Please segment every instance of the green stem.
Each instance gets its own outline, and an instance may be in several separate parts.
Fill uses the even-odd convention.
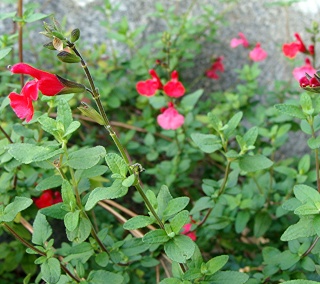
[[[216,199],[222,194],[223,194],[228,178],[229,174],[230,168],[232,161],[229,161],[228,159],[227,165],[225,169],[225,172],[223,181],[218,192],[218,197],[217,195]],[[207,213],[203,219],[198,223],[197,228],[201,227],[206,221],[211,213],[213,209],[214,208],[210,208],[207,212]]]
[[[69,46],[81,60],[81,64],[83,68],[90,85],[92,91],[91,93],[95,101],[98,108],[99,112],[102,117],[104,121],[104,126],[109,133],[115,144],[122,157],[126,163],[128,167],[130,174],[134,173],[130,166],[130,161],[124,147],[123,146],[115,132],[112,127],[102,105],[99,92],[95,86],[93,79],[85,61],[78,50],[76,49],[75,45],[67,41],[67,43]],[[164,226],[161,220],[155,211],[153,207],[145,194],[138,180],[138,182],[134,186],[139,193],[143,199],[147,207],[155,218],[162,229],[164,229]],[[139,179],[138,175],[135,173],[137,179]]]
[[[320,191],[320,182],[319,165],[319,150],[317,149],[315,149],[315,157],[316,169],[317,183],[317,187],[319,193]],[[309,120],[308,121],[308,122],[311,128],[312,132],[312,137],[315,138],[316,138],[315,131],[313,125],[313,119]]]
[[[18,240],[24,245],[37,253],[42,256],[46,256],[46,254],[35,247],[31,244],[25,240],[13,230],[10,226],[5,223],[1,224]],[[59,260],[61,268],[73,279],[78,283],[82,281],[74,275],[62,264],[58,258],[57,259]]]

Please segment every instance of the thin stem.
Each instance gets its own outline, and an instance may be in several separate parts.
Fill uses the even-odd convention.
[[[318,241],[320,237],[318,236],[317,236],[314,241],[308,249],[302,256],[303,257],[307,256],[312,250],[314,248]]]
[[[315,157],[316,169],[317,183],[317,187],[319,193],[320,191],[320,182],[319,165],[319,150],[317,149],[315,149]],[[316,138],[315,131],[313,125],[313,119],[310,121],[308,120],[309,123],[312,131],[312,137],[315,138]]]
[[[18,43],[19,61],[22,62],[23,62],[23,24],[22,22],[18,22]],[[20,19],[21,21],[23,14],[23,0],[18,0],[17,15]],[[24,75],[22,74],[20,74],[20,77],[21,89],[24,85]]]
[[[35,247],[31,244],[25,240],[13,230],[10,226],[5,223],[1,224],[17,239],[24,245],[37,253],[42,256],[46,256],[46,254]],[[61,263],[59,259],[55,257],[55,258],[59,260],[60,264],[60,267],[73,279],[77,282],[81,282],[81,280],[74,275]]]
[[[215,198],[218,198],[224,191],[228,178],[230,169],[231,161],[228,160],[227,165],[225,169],[225,172],[223,181],[218,192],[218,196]],[[213,209],[214,208],[210,208],[207,212],[207,213],[203,219],[198,223],[197,228],[201,227],[206,221],[211,213]]]
[[[10,137],[6,132],[1,126],[0,124],[0,130],[4,135],[10,143],[14,143],[13,142]]]
[[[130,174],[133,174],[133,171],[130,166],[130,161],[127,154],[116,133],[112,128],[103,107],[100,99],[100,95],[94,83],[93,79],[85,61],[82,57],[80,53],[76,48],[74,44],[67,42],[69,46],[81,60],[81,64],[83,68],[90,85],[92,91],[92,95],[95,101],[98,108],[99,112],[103,119],[105,124],[104,126],[109,133],[120,153],[122,157],[126,163],[128,167]],[[144,192],[139,182],[134,185],[137,190],[143,199],[147,207],[155,218],[162,229],[164,229],[164,225],[152,206],[150,202]],[[139,178],[137,174],[135,174],[137,179]]]

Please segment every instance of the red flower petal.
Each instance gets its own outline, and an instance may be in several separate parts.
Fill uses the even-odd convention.
[[[142,81],[138,82],[136,85],[137,92],[141,95],[146,96],[153,96],[156,92],[158,89],[158,83],[151,79],[150,80]]]
[[[38,81],[38,88],[43,94],[44,95],[48,96],[52,96],[56,95],[62,91],[65,87],[60,81],[56,75],[37,69],[27,64],[23,63],[20,63],[13,65],[10,69],[12,73],[17,74],[26,74],[31,76],[37,79]]]
[[[178,82],[178,72],[174,70],[171,74],[171,80],[165,84],[165,85],[163,88],[164,91],[168,96],[176,98],[183,96],[185,92],[185,89],[183,85],[179,80]]]

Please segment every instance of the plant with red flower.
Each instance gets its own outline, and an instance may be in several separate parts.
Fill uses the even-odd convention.
[[[17,116],[21,119],[26,119],[26,122],[28,122],[32,119],[34,112],[32,101],[36,101],[38,97],[38,91],[40,90],[42,94],[48,96],[52,96],[69,93],[75,93],[82,92],[86,89],[83,85],[73,82],[67,80],[57,75],[46,72],[35,68],[27,64],[23,63],[19,63],[10,67],[10,71],[14,74],[25,74],[34,77],[34,80],[27,82],[22,89],[20,94],[13,92],[9,93],[10,104]]]
[[[245,48],[249,47],[249,44],[244,34],[240,32],[238,33],[239,37],[240,38],[233,38],[230,43],[230,47],[233,48],[235,48],[240,45],[244,46]]]
[[[192,223],[188,223],[183,226],[183,231],[181,233],[187,236],[193,240],[194,241],[196,241],[196,237],[197,239],[195,231],[191,231]]]
[[[183,85],[178,79],[178,73],[175,69],[171,74],[171,80],[166,83],[163,88],[164,91],[169,97],[178,98],[184,95],[185,91],[185,89]]]
[[[208,78],[215,79],[219,79],[219,74],[218,76],[217,72],[223,72],[225,71],[224,66],[222,62],[223,58],[221,55],[220,57],[216,58],[213,63],[210,69],[206,70],[206,72],[205,73]]]
[[[37,198],[33,198],[35,205],[40,209],[62,202],[62,198],[60,192],[57,191],[53,192],[53,191],[49,189],[42,192],[42,194]]]
[[[182,126],[184,122],[184,116],[180,114],[179,113],[175,108],[173,104],[172,102],[168,103],[168,108],[164,108],[161,110],[162,114],[158,115],[157,120],[158,124],[164,129],[169,130],[174,130]]]
[[[305,74],[310,74],[308,75],[312,76],[316,73],[316,69],[312,68],[314,67],[312,66],[309,58],[306,58],[305,61],[305,65],[302,65],[304,66],[294,68],[293,72],[292,73],[294,77],[297,81],[300,81],[301,78],[305,77]]]
[[[139,81],[136,85],[137,92],[141,95],[149,97],[155,95],[156,91],[162,88],[162,84],[159,77],[154,69],[150,69],[152,70],[149,70],[149,74],[150,74],[152,78],[145,81]]]
[[[307,49],[299,34],[297,33],[294,34],[296,41],[289,43],[287,43],[283,44],[282,50],[285,56],[292,59],[293,58],[297,55],[298,52],[304,53],[308,53],[311,55],[315,54],[314,53],[314,46],[312,45],[309,46],[308,51]]]
[[[258,42],[253,50],[250,51],[249,55],[250,59],[256,62],[265,60],[266,56],[267,58],[267,53],[262,47],[261,49],[261,44]]]

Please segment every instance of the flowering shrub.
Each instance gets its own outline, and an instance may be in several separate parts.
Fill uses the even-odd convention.
[[[281,52],[293,62],[301,54],[306,66],[293,68],[293,75],[300,85],[275,82],[273,91],[259,83],[260,67],[268,58],[263,42],[252,45],[241,31],[230,43],[230,54],[220,54],[211,58],[192,82],[186,78],[196,56],[202,52],[203,40],[215,43],[219,17],[208,7],[198,17],[188,17],[191,10],[179,17],[174,10],[165,10],[159,3],[154,17],[169,21],[171,29],[143,44],[139,40],[139,32],[130,30],[125,18],[114,27],[109,20],[104,25],[113,37],[129,47],[140,46],[125,62],[113,52],[106,65],[104,52],[84,48],[79,28],[62,27],[54,18],[50,24],[45,22],[43,34],[47,39],[43,66],[28,64],[8,55],[15,46],[15,41],[0,55],[10,66],[1,78],[6,95],[1,97],[0,152],[1,173],[0,210],[1,261],[0,273],[4,283],[159,283],[164,284],[187,283],[267,283],[310,284],[320,280],[319,210],[320,196],[319,149],[320,75],[315,68],[317,25],[310,29],[312,44],[307,49],[299,34],[294,43],[285,43]],[[214,92],[195,88],[196,83],[206,82],[213,83],[225,76],[225,63],[235,47],[246,48],[248,63],[237,67],[237,76],[228,89]],[[308,138],[306,145],[312,151],[301,156],[282,152],[292,132],[301,130]],[[28,10],[18,22],[21,27],[46,16]],[[115,9],[109,2],[104,11],[109,18]],[[22,75],[18,84],[18,74],[28,75],[26,83]]]

